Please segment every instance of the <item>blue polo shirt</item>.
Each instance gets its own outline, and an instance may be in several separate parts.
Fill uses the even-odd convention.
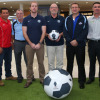
[[[27,28],[27,34],[29,38],[32,43],[37,44],[39,43],[42,33],[42,26],[46,26],[46,24],[45,20],[42,16],[38,15],[34,18],[30,15],[28,16],[23,19],[23,23],[22,26],[26,26]]]
[[[55,18],[54,18],[50,15],[51,16],[47,16],[45,17],[46,23],[46,28],[47,26],[46,31],[47,35],[48,34],[53,30],[55,30],[59,32],[60,33],[64,32],[63,31],[65,18],[59,15]],[[65,44],[64,43],[64,42],[63,35],[60,40],[58,41],[60,42],[52,41],[47,37],[45,37],[45,41],[47,46],[57,46]]]
[[[25,41],[25,38],[23,36],[22,27],[22,23],[21,23],[17,20],[13,22],[12,25],[12,36],[13,34],[15,36],[15,40]]]
[[[79,19],[80,13],[75,19],[74,21],[73,19],[73,31],[72,40],[74,37],[74,33],[77,21]]]

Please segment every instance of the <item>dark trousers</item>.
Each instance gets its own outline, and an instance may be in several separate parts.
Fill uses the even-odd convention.
[[[14,49],[15,59],[17,72],[18,79],[22,79],[23,78],[22,74],[21,65],[21,58],[23,52],[25,62],[27,66],[26,54],[25,51],[25,47],[26,43],[24,42],[16,41],[15,39],[14,44]]]
[[[3,48],[3,51],[1,55],[0,53],[0,81],[2,78],[1,79],[2,73],[2,69],[3,59],[4,61],[5,71],[5,75],[6,77],[10,77],[12,75],[11,71],[11,67],[12,53],[12,47],[8,47],[10,48]]]
[[[89,79],[94,80],[94,77],[95,77],[95,64],[96,64],[96,57],[97,57],[99,64],[99,79],[100,79],[100,41],[99,42],[96,42],[96,41],[92,41],[91,40],[88,42],[88,53],[89,53],[89,60],[90,60],[90,72],[89,72]],[[100,80],[99,81],[100,81]]]
[[[84,65],[85,61],[85,47],[73,47],[69,46],[67,47],[66,48],[67,62],[67,70],[70,74],[72,76],[73,67],[74,57],[76,54],[76,58],[78,66],[78,81],[81,85],[81,83],[85,83],[86,81],[85,69]]]

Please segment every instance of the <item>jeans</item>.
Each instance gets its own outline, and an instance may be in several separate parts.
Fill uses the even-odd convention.
[[[5,75],[6,77],[10,77],[12,75],[11,71],[11,67],[12,53],[12,47],[8,47],[10,48],[3,48],[3,51],[1,55],[0,53],[0,81],[2,78],[1,79],[2,73],[2,69],[3,59],[4,61],[5,71]]]

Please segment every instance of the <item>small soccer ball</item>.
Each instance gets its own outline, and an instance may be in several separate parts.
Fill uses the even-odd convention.
[[[59,34],[56,30],[52,30],[52,31],[53,32],[49,33],[50,38],[53,40],[57,40],[59,36]]]
[[[68,96],[72,89],[73,83],[73,82],[72,78],[68,72],[62,69],[58,69],[60,70],[53,70],[48,72],[48,74],[46,74],[45,78],[44,76],[44,90],[48,96],[49,96],[56,99],[61,99],[67,96]]]

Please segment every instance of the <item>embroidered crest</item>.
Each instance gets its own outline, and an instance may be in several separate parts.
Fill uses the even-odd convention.
[[[60,23],[60,20],[57,20],[58,23]]]
[[[28,20],[29,23],[31,20]]]
[[[39,23],[41,23],[41,20],[36,21]]]
[[[5,26],[5,24],[2,25]]]

